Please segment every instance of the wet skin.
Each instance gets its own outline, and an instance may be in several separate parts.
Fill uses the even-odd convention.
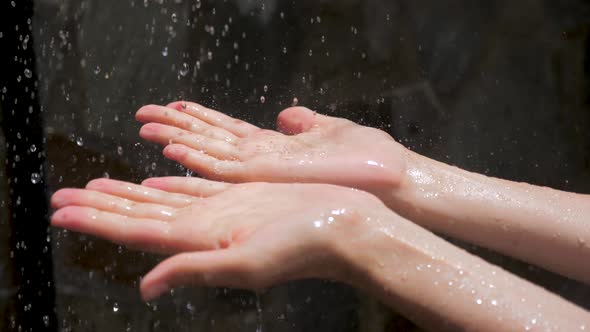
[[[407,150],[383,131],[358,125],[348,120],[321,115],[302,107],[290,108],[280,113],[277,122],[278,131],[265,130],[198,104],[181,101],[164,106],[150,105],[142,107],[135,117],[146,124],[140,130],[141,137],[165,146],[164,155],[197,172],[203,177],[229,182],[246,182],[251,181],[280,182],[325,183],[357,188],[374,194],[395,212],[431,230],[491,249],[534,264],[583,282],[590,283],[590,264],[581,264],[590,258],[590,196],[570,193],[492,178],[462,170],[430,159]]]
[[[301,107],[288,109],[282,112],[278,119],[279,131],[265,130],[194,103],[178,102],[165,107],[154,105],[145,106],[137,112],[136,119],[147,124],[140,129],[140,137],[166,146],[163,155],[199,173],[206,178],[231,182],[261,181],[290,183],[294,182],[311,183],[326,183],[353,187],[373,192],[398,185],[405,171],[404,154],[405,149],[384,132],[373,128],[360,126],[348,120],[321,115]]]
[[[590,314],[550,293],[457,248],[391,211],[378,199],[368,193],[339,186],[312,184],[278,184],[260,183],[230,184],[183,177],[149,179],[138,185],[106,179],[93,180],[85,189],[62,189],[52,196],[52,206],[57,209],[52,218],[52,225],[96,236],[141,250],[174,255],[155,267],[141,280],[141,292],[144,300],[152,300],[175,287],[189,285],[218,286],[259,290],[291,280],[307,278],[322,278],[344,282],[367,291],[424,327],[434,331],[447,330],[515,331],[520,330],[583,331],[590,323]]]
[[[146,106],[138,112],[137,119],[148,123],[141,130],[142,137],[166,146],[164,154],[209,178],[233,182],[249,181],[329,183],[341,185],[248,183],[232,184],[187,178],[148,179],[141,186],[104,179],[90,182],[85,190],[65,189],[53,195],[52,204],[57,210],[52,219],[52,225],[98,236],[139,249],[175,255],[159,265],[141,281],[142,296],[147,300],[157,297],[171,288],[188,284],[259,289],[289,280],[314,277],[342,281],[367,291],[423,326],[435,330],[496,330],[585,331],[590,324],[590,316],[587,312],[540,288],[457,248],[397,214],[401,214],[429,228],[498,250],[585,281],[589,280],[587,260],[590,235],[587,220],[590,213],[588,197],[485,177],[442,164],[409,152],[383,132],[344,120],[319,115],[303,108],[291,108],[281,113],[278,123],[281,133],[262,129],[194,104],[180,102],[165,106]],[[350,187],[368,190],[377,196]]]

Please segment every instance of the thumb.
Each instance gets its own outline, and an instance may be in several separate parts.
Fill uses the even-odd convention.
[[[239,249],[222,249],[220,250],[179,254],[163,261],[148,273],[141,282],[140,288],[143,300],[149,301],[154,299],[176,287],[191,285],[218,287],[243,288],[256,289],[258,284],[255,264],[251,263]]]
[[[329,123],[336,119],[319,114],[307,108],[303,107],[292,107],[284,110],[278,115],[277,124],[278,130],[283,133],[289,135],[294,135],[308,131],[311,128],[315,125],[321,125]]]

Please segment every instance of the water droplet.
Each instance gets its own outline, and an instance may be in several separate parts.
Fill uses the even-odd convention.
[[[97,65],[94,70],[94,74],[97,75],[101,72],[101,70],[100,66]]]
[[[260,102],[264,104],[266,100],[265,96],[261,96],[260,98]]]
[[[76,140],[76,144],[81,147],[84,145],[84,141],[82,137],[78,137]]]
[[[168,55],[168,47],[164,47],[164,48],[161,53],[163,55],[161,56],[167,57]]]
[[[120,146],[118,146],[117,149],[117,154],[120,156],[124,155],[123,154],[123,148]]]
[[[26,68],[24,71],[24,75],[28,78],[32,78],[32,71],[30,69]]]
[[[172,13],[171,16],[171,18],[172,22],[177,23],[178,19],[177,15],[176,13]]]
[[[36,153],[37,148],[35,144],[33,144],[30,146],[30,150],[29,148],[30,152],[34,153],[35,151]]]
[[[43,322],[46,327],[50,326],[49,325],[49,317],[46,315],[44,315],[42,319],[43,319]]]
[[[476,303],[479,305],[481,305],[483,303],[482,299],[476,299]]]
[[[293,107],[298,105],[299,100],[297,100],[299,99],[295,97],[294,99],[293,97],[292,105]]]
[[[113,305],[113,312],[118,312],[119,310],[119,306],[117,302],[116,301]]]
[[[185,77],[188,73],[190,69],[188,64],[186,62],[182,64],[181,67],[178,72],[180,76]]]
[[[39,173],[32,173],[31,176],[31,182],[34,184],[36,184],[40,182],[41,181],[41,177]]]

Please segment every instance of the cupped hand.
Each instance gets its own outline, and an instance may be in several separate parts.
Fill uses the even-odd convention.
[[[255,289],[259,289],[289,280],[307,278],[338,278],[346,268],[339,258],[335,245],[365,212],[384,208],[376,198],[363,192],[335,186],[307,184],[267,184],[261,183],[229,184],[184,177],[182,178],[150,178],[140,185],[105,179],[91,181],[85,189],[63,189],[54,194],[51,201],[53,207],[58,209],[52,218],[52,225],[96,236],[137,249],[161,253],[176,254],[156,267],[141,281],[142,296],[148,301],[174,287],[191,284]]]
[[[405,170],[405,149],[384,132],[378,129],[361,126],[345,119],[324,116],[302,107],[289,108],[280,114],[277,121],[279,131],[264,130],[250,124],[197,104],[186,102],[176,102],[165,106],[150,105],[142,108],[135,114],[138,120],[145,123],[140,132],[141,137],[165,146],[164,155],[207,178],[232,182],[258,181],[292,183],[326,183],[357,188],[377,193],[384,189],[388,190],[398,185]]]

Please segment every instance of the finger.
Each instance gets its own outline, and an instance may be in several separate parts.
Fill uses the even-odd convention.
[[[194,198],[180,193],[171,193],[126,182],[124,182],[108,179],[96,179],[89,182],[86,187],[87,189],[104,193],[138,202],[154,203],[171,206],[172,207],[184,207],[189,205],[194,202]]]
[[[149,301],[176,287],[191,285],[238,288],[259,289],[262,284],[263,273],[259,273],[257,266],[244,257],[240,249],[226,249],[221,250],[179,254],[168,259],[159,264],[142,279],[140,287],[143,299]]]
[[[348,121],[344,119],[335,118],[319,114],[311,110],[304,107],[292,107],[284,110],[278,115],[277,122],[277,127],[280,132],[289,135],[296,135],[307,131],[316,126],[321,126],[331,124],[340,121]]]
[[[88,207],[68,206],[57,211],[51,218],[51,224],[56,227],[60,227],[73,231],[88,234],[102,238],[118,244],[129,246],[155,252],[170,252],[172,242],[169,235],[172,224],[163,221],[141,218],[134,218],[128,217],[114,213],[102,211]]]
[[[239,158],[239,152],[236,146],[225,141],[213,139],[178,128],[154,123],[150,123],[143,126],[140,131],[140,136],[145,139],[165,146],[170,144],[177,143],[185,145],[199,151],[204,151],[208,154],[222,160],[234,160]]]
[[[246,173],[244,163],[237,161],[219,160],[205,153],[195,150],[183,145],[176,144],[166,146],[163,152],[166,157],[181,164],[186,167],[208,178],[216,180],[235,181],[239,181],[244,182]]]
[[[110,212],[130,217],[141,218],[148,218],[158,220],[172,220],[175,216],[177,210],[169,206],[150,203],[141,203],[115,196],[90,190],[76,189],[62,189],[54,194],[51,199],[51,206],[58,209],[68,206],[75,206],[88,207],[103,211]]]
[[[153,188],[159,189],[165,191],[185,194],[187,195],[201,197],[209,197],[227,190],[231,186],[230,184],[212,181],[191,177],[165,177],[161,178],[150,178],[142,182],[142,185]]]
[[[234,118],[222,113],[195,103],[183,101],[178,101],[166,106],[188,114],[212,125],[226,130],[239,137],[246,137],[261,129],[247,122]]]
[[[224,141],[233,141],[237,139],[237,136],[226,130],[209,124],[197,118],[174,109],[162,106],[154,105],[148,105],[141,108],[136,114],[136,119],[141,122],[145,123],[154,122],[179,128],[195,133],[203,135],[212,138]]]

